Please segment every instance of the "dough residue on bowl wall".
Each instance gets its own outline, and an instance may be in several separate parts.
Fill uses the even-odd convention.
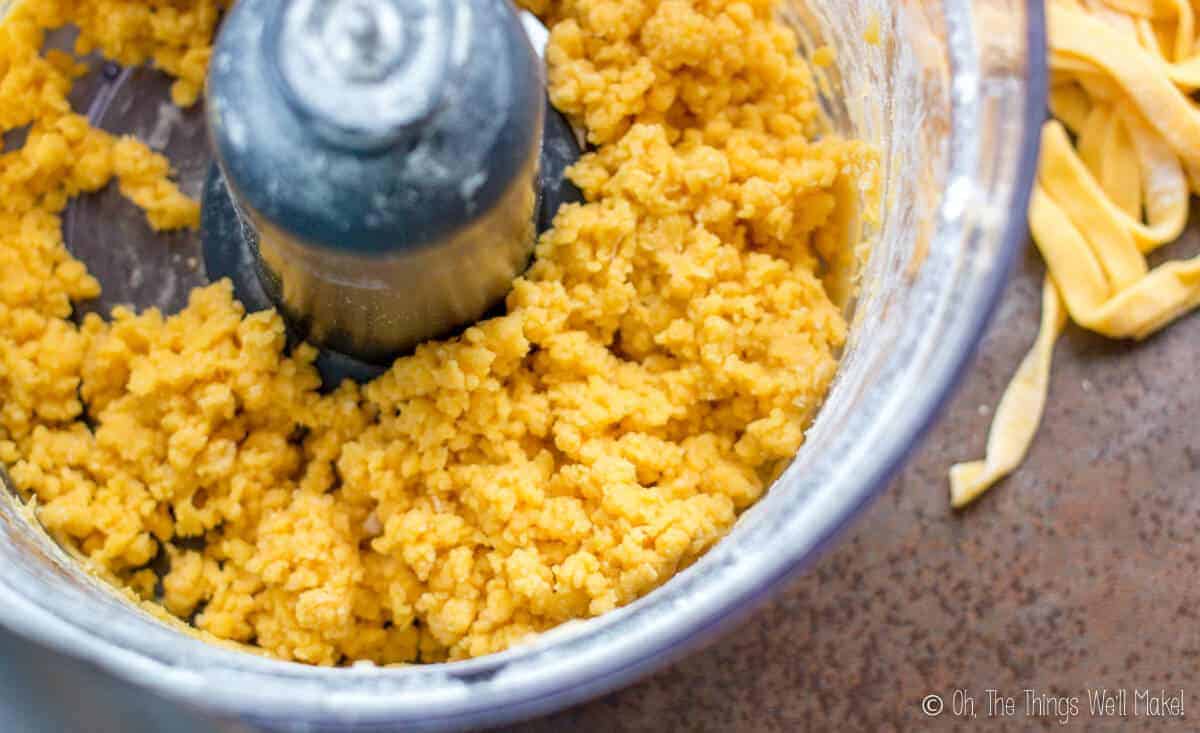
[[[453,341],[426,344],[365,388],[349,383],[323,396],[310,347],[286,351],[283,321],[273,312],[246,315],[225,281],[196,291],[179,315],[116,309],[110,319],[72,320],[72,302],[95,297],[101,285],[63,247],[60,216],[71,198],[117,181],[157,230],[196,226],[198,207],[170,181],[170,163],[142,143],[93,129],[65,100],[83,66],[66,53],[40,53],[44,31],[72,22],[80,27],[79,53],[95,50],[126,65],[150,62],[177,77],[173,100],[185,106],[199,99],[221,1],[25,0],[0,23],[0,123],[6,132],[30,125],[28,141],[0,157],[0,456],[47,530],[118,582],[215,637],[256,646],[273,657],[310,663],[439,661],[492,653],[563,622],[599,615],[651,591],[710,548],[765,491],[774,468],[794,455],[835,373],[847,323],[819,276],[821,261],[841,259],[858,194],[879,176],[872,147],[822,132],[814,82],[791,34],[766,0],[584,0],[529,3],[552,27],[548,56],[551,100],[586,130],[594,149],[571,172],[588,203],[565,207],[539,243],[533,268],[514,285],[506,315],[477,325]]]

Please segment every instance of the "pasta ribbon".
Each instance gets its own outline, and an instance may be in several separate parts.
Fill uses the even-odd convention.
[[[1054,119],[1043,126],[1040,166],[1028,214],[1032,236],[1047,266],[1040,333],[1002,398],[991,426],[985,460],[955,465],[950,472],[952,505],[966,507],[1021,464],[1037,431],[1046,402],[1054,347],[1068,320],[1111,339],[1144,339],[1200,306],[1200,257],[1149,267],[1146,255],[1178,238],[1186,225],[1190,193],[1200,193],[1200,107],[1188,96],[1200,88],[1200,49],[1193,0],[1048,0],[1051,85],[1049,104]]]

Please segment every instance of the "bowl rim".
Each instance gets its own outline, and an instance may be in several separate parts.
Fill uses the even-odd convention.
[[[883,446],[853,491],[840,495],[817,529],[784,550],[755,558],[748,575],[707,604],[675,609],[670,620],[611,643],[604,655],[564,656],[563,652],[630,618],[630,606],[605,615],[606,624],[552,630],[530,645],[468,661],[398,669],[360,668],[329,670],[264,659],[199,643],[207,652],[191,648],[171,654],[152,649],[153,638],[138,648],[101,635],[48,610],[38,602],[10,589],[0,577],[0,623],[14,632],[75,657],[88,660],[117,677],[213,715],[236,718],[263,725],[335,726],[344,729],[366,729],[402,723],[415,729],[450,729],[504,723],[550,713],[630,684],[680,658],[755,609],[790,578],[805,570],[889,484],[956,390],[994,312],[1027,235],[1025,216],[1010,216],[998,238],[996,260],[976,300],[982,306],[964,315],[959,339],[949,346],[929,380],[941,386],[913,403],[909,419]],[[1045,16],[1041,2],[1025,3],[1026,82],[1021,116],[1020,148],[1011,195],[1011,212],[1026,212],[1036,175],[1041,123],[1045,116],[1048,79]],[[331,690],[325,685],[336,677],[341,684],[362,682],[353,694]],[[211,664],[196,671],[179,665],[206,657]],[[236,655],[236,664],[218,665],[227,655]],[[540,669],[554,652],[553,669]],[[390,683],[386,688],[372,688],[383,677]],[[406,677],[413,685],[392,687]]]

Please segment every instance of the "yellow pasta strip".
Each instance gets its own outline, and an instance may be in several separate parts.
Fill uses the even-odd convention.
[[[1110,200],[1130,217],[1141,217],[1142,207],[1142,193],[1140,165],[1132,146],[1132,140],[1121,116],[1115,115],[1102,151],[1099,173],[1099,182],[1104,192]],[[1135,256],[1140,254],[1135,245],[1130,247]]]
[[[1100,170],[1103,151],[1102,141],[1107,137],[1108,130],[1114,117],[1111,103],[1101,102],[1094,105],[1077,134],[1078,155],[1086,167],[1094,173]],[[1094,98],[1098,97],[1094,91],[1087,85],[1088,93]],[[1045,139],[1043,134],[1043,145]]]
[[[1105,206],[1106,195],[1072,151],[1067,135],[1061,124],[1051,121],[1044,128],[1042,139],[1043,150],[1039,178],[1040,185],[1063,207],[1064,211],[1078,227],[1087,226],[1090,234],[1085,246],[1090,246],[1096,259],[1107,274],[1107,285],[1104,289],[1105,295],[1112,290],[1124,289],[1147,274],[1147,265],[1130,232],[1115,215],[1115,207]],[[1107,150],[1107,159],[1111,159],[1113,150]],[[1129,155],[1132,164],[1136,168],[1136,159]],[[1112,137],[1111,128],[1106,134]],[[1116,126],[1110,122],[1108,128]]]
[[[1171,81],[1188,92],[1200,89],[1200,58],[1194,58],[1171,65],[1167,70]]]
[[[1188,212],[1188,180],[1180,161],[1161,137],[1157,136],[1139,116],[1126,112],[1123,116],[1140,163],[1146,225],[1141,218],[1127,218],[1125,222],[1142,252],[1146,253],[1175,240],[1181,235],[1186,225]]]
[[[1030,212],[1030,223],[1033,235],[1061,292],[1072,320],[1088,329],[1116,339],[1143,339],[1200,304],[1200,258],[1163,265],[1125,289],[1115,292],[1106,286],[1098,259],[1090,248],[1085,237],[1058,203],[1039,188],[1035,193]]]
[[[986,460],[955,465],[950,472],[952,506],[960,508],[971,503],[985,492],[997,481],[1011,473],[1024,459],[1040,422],[1046,400],[1053,350],[1066,322],[1066,316],[1054,284],[1048,276],[1043,287],[1043,302],[1041,328],[1034,346],[1026,356],[1000,402],[989,436]]]
[[[1115,82],[1123,88],[1128,97],[1182,158],[1200,163],[1200,110],[1164,75],[1162,66],[1143,50],[1134,38],[1123,34],[1085,13],[1071,9],[1052,0],[1047,8],[1052,46],[1055,52],[1084,59],[1110,75]]]
[[[1125,14],[1147,19],[1153,19],[1161,17],[1167,3],[1150,0],[1103,0],[1106,5]]]
[[[1073,133],[1077,135],[1086,123],[1093,106],[1090,96],[1077,84],[1072,82],[1055,86],[1051,90],[1049,96],[1049,103],[1052,114],[1058,119]]]
[[[1061,295],[1073,320],[1090,316],[1103,306],[1110,292],[1102,267],[1082,234],[1078,231],[1068,216],[1039,184],[1033,194],[1029,213],[1030,225],[1036,242],[1053,242],[1051,246],[1040,247],[1049,271],[1064,283]]]

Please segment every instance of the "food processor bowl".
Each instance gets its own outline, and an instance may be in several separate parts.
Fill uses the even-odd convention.
[[[878,144],[882,157],[882,196],[876,208],[864,208],[862,234],[868,252],[854,303],[852,333],[837,380],[802,449],[759,504],[747,511],[730,534],[699,561],[645,598],[599,618],[566,625],[501,654],[456,663],[400,667],[316,668],[273,660],[203,642],[129,604],[118,592],[90,574],[43,533],[14,495],[0,491],[0,624],[17,634],[91,663],[136,685],[215,716],[278,729],[448,729],[499,723],[550,712],[627,684],[681,656],[746,613],[808,564],[885,486],[946,401],[979,340],[1027,233],[1024,215],[1036,168],[1038,133],[1046,105],[1045,32],[1041,3],[1022,0],[794,0],[781,8],[808,52],[827,44],[836,51],[836,64],[821,70],[825,107],[836,131]]]

